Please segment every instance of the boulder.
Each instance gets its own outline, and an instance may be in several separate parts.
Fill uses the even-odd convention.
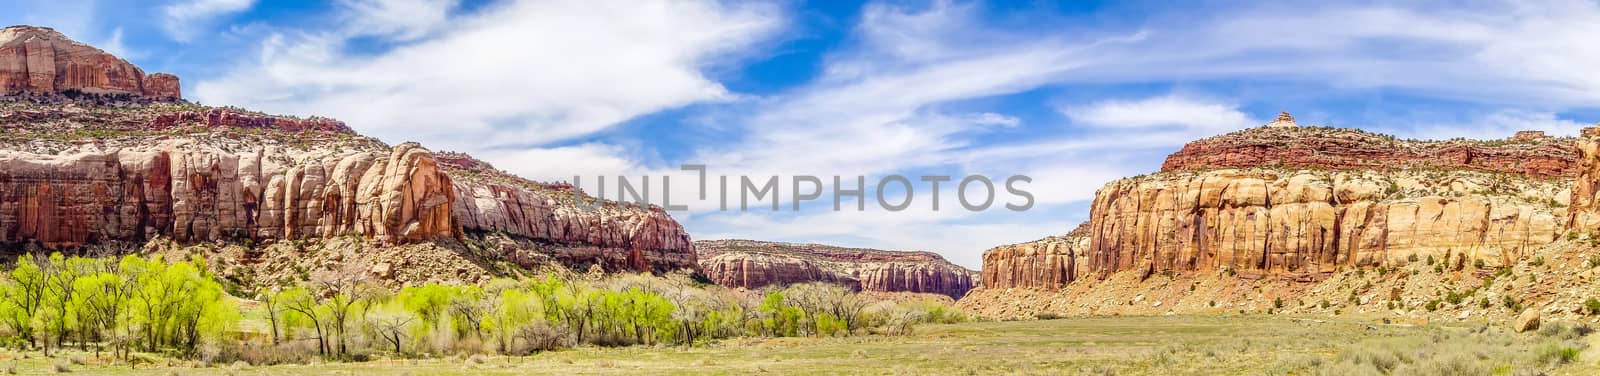
[[[1528,308],[1518,315],[1512,323],[1512,329],[1517,332],[1525,332],[1538,330],[1541,324],[1540,319],[1540,315],[1536,308]]]

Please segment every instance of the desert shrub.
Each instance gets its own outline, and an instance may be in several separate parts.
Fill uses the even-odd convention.
[[[1592,298],[1592,297],[1585,300],[1583,304],[1584,310],[1586,314],[1591,315],[1600,314],[1600,299]]]
[[[1431,300],[1426,303],[1424,307],[1429,312],[1436,311],[1439,307],[1440,301],[1435,299],[1436,300]]]
[[[1548,344],[1540,347],[1537,352],[1537,358],[1539,362],[1549,365],[1563,365],[1575,361],[1582,349],[1575,347],[1571,347],[1559,343],[1555,344]]]

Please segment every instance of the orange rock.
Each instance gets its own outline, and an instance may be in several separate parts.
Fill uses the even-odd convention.
[[[168,74],[146,75],[141,69],[119,58],[94,47],[74,41],[50,28],[30,26],[11,26],[0,30],[0,94],[12,93],[57,94],[75,90],[83,93],[100,94],[125,94],[142,95],[157,98],[182,98],[178,77]]]

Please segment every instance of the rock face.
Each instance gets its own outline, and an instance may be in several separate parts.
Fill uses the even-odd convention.
[[[1552,242],[1564,229],[1563,203],[1556,200],[1565,183],[1467,171],[1354,171],[1248,169],[1164,173],[1112,182],[1096,193],[1090,220],[1089,272],[1102,275],[1132,268],[1150,273],[1225,270],[1315,276],[1346,266],[1402,265],[1414,256],[1463,263],[1509,264],[1533,247]]]
[[[391,147],[353,133],[342,123],[329,119],[297,119],[181,104],[155,104],[129,109],[0,102],[0,208],[0,245],[39,244],[48,247],[76,247],[115,241],[137,242],[160,237],[180,241],[245,241],[261,244],[284,240],[357,236],[379,246],[454,240],[479,234],[498,233],[513,236],[558,261],[578,268],[597,264],[608,270],[661,271],[697,267],[689,236],[662,210],[593,199],[570,187],[539,184],[502,173],[462,154],[435,154],[412,142]]]
[[[1089,269],[1087,251],[1090,245],[1086,222],[1080,229],[1060,237],[1053,236],[1030,242],[996,247],[984,252],[981,285],[986,289],[1003,289],[1018,288],[1042,290],[1055,290],[1078,278]]]
[[[660,208],[594,199],[568,185],[538,183],[504,173],[483,162],[462,154],[447,153],[440,156],[448,172],[465,178],[457,180],[453,188],[456,198],[452,213],[462,227],[472,232],[497,232],[552,244],[556,258],[570,265],[597,263],[613,270],[658,271],[697,267],[693,244],[684,229]]]
[[[304,152],[272,147],[237,152],[188,140],[172,140],[144,145],[110,148],[92,144],[58,155],[0,152],[0,243],[40,242],[50,246],[76,246],[107,240],[141,241],[159,235],[182,241],[276,240],[356,234],[381,243],[415,242],[456,236],[459,230],[450,214],[452,195],[450,178],[441,173],[428,151],[415,144],[403,144],[390,150],[341,151],[325,149]]]
[[[1260,127],[1191,142],[1167,158],[1161,171],[1197,171],[1225,168],[1244,168],[1265,167],[1390,170],[1424,168],[1447,170],[1471,170],[1506,173],[1545,178],[1574,176],[1577,171],[1578,154],[1571,138],[1560,138],[1520,136],[1504,142],[1488,142],[1463,140],[1443,141],[1423,141],[1399,140],[1393,137],[1356,130],[1312,127]]]
[[[1441,260],[1455,267],[1480,264],[1490,268],[1514,263],[1567,231],[1568,223],[1591,223],[1588,228],[1600,227],[1600,215],[1583,213],[1596,205],[1596,186],[1600,186],[1599,143],[1588,137],[1576,147],[1564,143],[1572,140],[1525,135],[1515,142],[1405,141],[1360,131],[1317,128],[1262,127],[1194,142],[1169,157],[1160,173],[1110,182],[1096,192],[1087,225],[1068,236],[994,248],[984,254],[984,289],[1019,288],[1052,291],[1075,280],[1104,278],[1127,270],[1143,275],[1226,271],[1248,276],[1272,275],[1293,280],[1317,280],[1348,266],[1396,266],[1423,259]],[[1568,193],[1572,175],[1579,176],[1577,188]]]
[[[977,277],[975,272],[950,263],[936,254],[925,252],[901,252],[835,247],[812,244],[799,244],[737,240],[696,241],[702,268],[707,276],[719,285],[754,289],[766,286],[811,282],[825,282],[841,284],[865,291],[934,293],[959,298],[974,287]]]
[[[1576,142],[1576,148],[1581,156],[1576,167],[1577,172],[1574,180],[1570,198],[1571,204],[1568,213],[1569,224],[1572,229],[1582,231],[1591,231],[1600,229],[1600,126],[1584,129],[1581,136]]]
[[[0,94],[12,93],[57,94],[72,91],[95,94],[128,94],[167,99],[182,98],[178,77],[168,74],[155,74],[147,76],[141,69],[119,58],[94,47],[74,41],[60,33],[48,28],[29,26],[12,26],[0,30]]]

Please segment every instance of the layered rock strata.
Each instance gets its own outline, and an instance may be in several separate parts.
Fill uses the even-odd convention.
[[[720,285],[733,287],[756,288],[811,282],[825,282],[845,285],[861,291],[932,293],[959,298],[974,287],[978,277],[975,272],[950,263],[936,254],[928,252],[899,252],[817,245],[737,240],[696,241],[701,267],[710,279]]]

